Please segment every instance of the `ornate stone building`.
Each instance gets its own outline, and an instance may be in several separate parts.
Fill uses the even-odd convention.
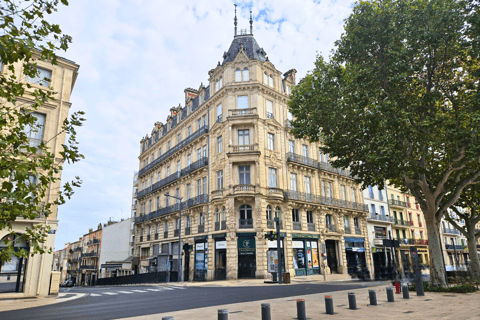
[[[295,85],[295,68],[282,74],[268,58],[253,36],[250,19],[250,33],[243,29],[237,35],[235,19],[235,36],[221,63],[209,72],[209,85],[185,89],[185,106],[173,107],[165,123],[157,122],[150,134],[141,139],[141,146],[137,196],[138,206],[135,221],[135,256],[140,258],[137,272],[176,271],[179,249],[177,232],[182,232],[182,241],[188,245],[183,252],[184,280],[234,279],[243,277],[270,278],[267,268],[267,251],[275,249],[276,243],[265,240],[265,232],[274,230],[274,217],[280,217],[285,261],[284,268],[293,276],[327,273],[353,273],[371,266],[371,256],[367,233],[368,208],[364,207],[362,192],[346,170],[335,169],[329,163],[328,156],[319,152],[319,145],[294,138],[290,131],[287,105],[291,88]],[[183,198],[179,204],[165,194]],[[179,228],[179,205],[182,210],[181,228]],[[321,258],[324,249],[326,259]]]

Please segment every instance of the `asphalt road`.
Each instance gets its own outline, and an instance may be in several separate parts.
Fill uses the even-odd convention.
[[[185,287],[181,288],[173,287],[167,289],[161,286],[123,286],[76,288],[61,288],[63,292],[70,294],[79,293],[87,293],[87,296],[73,300],[40,307],[4,312],[0,312],[0,319],[4,320],[11,319],[34,319],[38,320],[47,319],[113,319],[161,313],[226,304],[263,300],[302,295],[353,289],[369,286],[377,283],[357,283],[313,284],[303,284],[283,286],[278,285],[247,287]]]

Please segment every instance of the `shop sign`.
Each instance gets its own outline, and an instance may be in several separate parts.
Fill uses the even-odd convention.
[[[267,239],[268,244],[268,248],[277,248],[277,241],[275,240],[272,241],[268,240]],[[280,243],[281,248],[283,248],[283,240],[281,240]]]
[[[320,237],[319,235],[307,234],[292,234],[292,238],[296,238],[311,239],[319,239]]]
[[[216,249],[226,249],[227,245],[227,242],[225,241],[218,241],[215,243]]]
[[[238,250],[238,254],[241,255],[255,255],[255,246],[256,246],[254,238],[239,238],[237,241]]]
[[[344,237],[345,242],[364,242],[364,238],[350,237]]]
[[[319,265],[318,252],[318,248],[316,247],[316,243],[315,241],[315,247],[312,248],[312,254],[313,264],[313,268],[317,268],[321,267]],[[314,243],[312,243],[312,247],[313,245]]]
[[[226,233],[221,233],[219,234],[212,234],[212,238],[214,239],[221,238],[226,238]]]
[[[199,237],[194,237],[194,241],[198,241],[207,240],[208,238],[208,236],[197,236]]]
[[[361,247],[354,247],[352,248],[346,248],[346,251],[349,252],[365,252],[365,248]]]
[[[304,247],[304,242],[302,241],[292,241],[292,248],[301,249],[305,248]]]
[[[195,248],[197,250],[204,250],[205,246],[205,243],[196,243]]]

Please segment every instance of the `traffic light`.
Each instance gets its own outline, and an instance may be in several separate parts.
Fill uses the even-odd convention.
[[[272,231],[270,231],[265,234],[265,238],[271,241],[277,240],[277,236],[276,232]]]

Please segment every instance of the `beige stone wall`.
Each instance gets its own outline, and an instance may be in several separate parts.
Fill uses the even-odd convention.
[[[57,65],[53,65],[48,62],[37,61],[37,65],[52,72],[50,84],[55,99],[44,104],[35,111],[46,115],[43,137],[43,141],[49,141],[47,145],[59,160],[62,149],[61,145],[65,142],[65,134],[61,133],[61,126],[63,121],[68,115],[69,109],[71,105],[70,99],[73,88],[78,72],[79,66],[73,62],[59,58]],[[47,295],[49,292],[51,271],[53,258],[53,254],[46,253],[37,255],[28,258],[25,279],[24,292],[19,294],[25,296]],[[43,218],[39,218],[32,220],[17,219],[13,224],[14,231],[20,234],[25,232],[25,228],[33,225],[42,224],[49,225],[53,230],[57,230],[58,225],[57,214],[57,208],[53,206],[51,215],[47,219]],[[18,99],[17,106],[26,108],[33,103],[30,93],[36,89],[51,90],[36,84],[31,84],[31,89],[26,88],[26,93],[24,97]],[[50,186],[50,187],[44,200],[46,203],[55,201],[57,193],[61,185],[60,180]],[[54,244],[55,234],[49,234],[46,242],[43,246],[46,248],[53,248]],[[17,63],[15,66],[16,75],[21,81],[25,81],[21,64]],[[0,231],[0,239],[7,233],[4,231]],[[3,66],[2,72],[8,73],[7,67]],[[60,172],[57,176],[62,176]]]

